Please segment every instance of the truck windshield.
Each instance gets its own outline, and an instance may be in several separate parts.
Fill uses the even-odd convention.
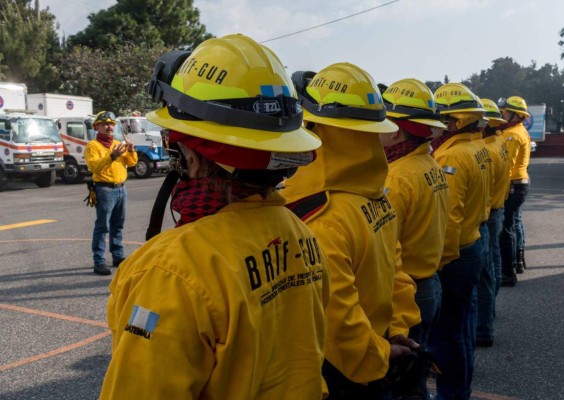
[[[11,129],[13,133],[13,141],[17,143],[44,142],[58,143],[60,140],[55,122],[51,119],[37,118],[12,118],[10,121]]]

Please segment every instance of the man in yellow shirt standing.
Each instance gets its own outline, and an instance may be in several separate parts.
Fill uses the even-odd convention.
[[[433,93],[424,83],[415,79],[405,79],[394,83],[382,94],[387,110],[387,116],[400,127],[396,132],[380,134],[380,138],[386,154],[389,168],[386,180],[386,194],[396,213],[399,235],[398,251],[403,271],[411,276],[416,284],[415,300],[420,310],[421,322],[410,329],[409,336],[426,350],[430,328],[436,321],[439,315],[441,300],[441,285],[437,272],[443,251],[448,212],[449,193],[445,173],[430,154],[431,149],[429,141],[434,131],[446,129],[437,112]],[[425,377],[411,394],[415,398],[429,398]]]
[[[497,102],[503,117],[507,122],[501,126],[502,136],[506,139],[509,156],[510,172],[510,185],[509,194],[504,206],[504,224],[500,239],[500,246],[502,261],[502,279],[501,286],[514,287],[517,282],[516,273],[523,272],[523,263],[519,267],[518,260],[524,260],[524,247],[517,247],[516,231],[518,215],[527,195],[529,184],[528,168],[530,157],[530,137],[523,123],[530,115],[527,110],[527,105],[524,99],[518,96],[513,96],[506,99],[502,98]]]
[[[111,271],[106,265],[105,254],[106,246],[105,237],[109,233],[109,249],[112,256],[112,266],[118,267],[125,258],[124,249],[122,243],[123,230],[126,214],[127,193],[125,183],[127,176],[127,167],[131,167],[136,165],[138,158],[132,143],[126,142],[120,142],[114,139],[114,127],[117,122],[114,113],[103,111],[97,114],[93,122],[93,127],[97,133],[96,138],[88,143],[85,150],[85,158],[87,166],[92,175],[96,200],[96,219],[94,227],[92,245],[94,264],[94,273],[101,275],[110,275]]]
[[[305,221],[315,234],[328,257],[331,285],[331,294],[326,317],[327,329],[323,375],[329,389],[329,399],[385,399],[391,389],[384,377],[388,370],[390,360],[418,345],[407,337],[410,327],[418,323],[420,318],[414,299],[415,284],[408,275],[396,269],[395,254],[397,239],[396,215],[384,192],[387,163],[379,137],[380,133],[397,131],[397,126],[386,119],[386,111],[379,89],[369,74],[358,66],[348,63],[335,63],[317,72],[295,72],[292,78],[302,97],[306,126],[319,136],[323,142],[316,161],[300,170],[285,183],[284,196],[288,198],[290,208]]]
[[[432,327],[428,346],[437,359],[437,364],[442,373],[437,375],[437,399],[470,399],[474,359],[475,319],[476,311],[472,299],[484,262],[484,255],[479,230],[480,224],[485,221],[488,197],[484,180],[488,179],[487,170],[482,167],[483,161],[478,147],[471,138],[478,131],[485,112],[478,98],[465,86],[459,83],[447,83],[434,92],[438,108],[449,130],[432,142],[435,159],[443,168],[449,187],[449,218],[447,224],[444,248],[439,275],[442,286],[442,300],[440,316],[436,325]]]

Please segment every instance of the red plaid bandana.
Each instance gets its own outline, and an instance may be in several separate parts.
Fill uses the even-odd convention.
[[[231,192],[233,196],[239,199],[247,197],[258,192],[247,186],[243,188],[238,181],[215,177],[212,183],[210,178],[199,178],[182,180],[176,184],[173,190],[171,204],[172,209],[180,214],[180,218],[176,225],[178,227],[194,221],[206,216],[214,214],[229,203],[225,190],[221,190],[218,186],[226,184],[231,185]]]
[[[425,142],[425,140],[419,139],[410,139],[385,148],[384,150],[387,158],[388,164],[410,153],[416,149]]]

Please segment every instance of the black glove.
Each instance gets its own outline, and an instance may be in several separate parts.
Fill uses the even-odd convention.
[[[408,396],[417,392],[421,384],[425,382],[431,371],[439,372],[434,363],[434,358],[431,353],[419,350],[413,350],[391,360],[389,369],[386,378],[390,383],[395,396]]]

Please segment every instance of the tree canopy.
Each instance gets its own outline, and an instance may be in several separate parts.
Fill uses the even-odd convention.
[[[31,90],[43,91],[54,89],[57,85],[57,69],[56,64],[62,52],[59,45],[59,40],[56,30],[55,17],[47,10],[39,10],[36,2],[35,7],[31,7],[31,0],[3,0],[0,4],[0,79],[17,82],[25,82]]]
[[[107,9],[89,16],[90,24],[85,30],[69,37],[68,42],[71,46],[80,45],[92,48],[111,49],[124,45],[135,44],[150,47],[178,47],[182,46],[192,48],[213,35],[206,33],[205,26],[199,22],[199,10],[193,7],[193,0],[118,0],[116,4]]]

